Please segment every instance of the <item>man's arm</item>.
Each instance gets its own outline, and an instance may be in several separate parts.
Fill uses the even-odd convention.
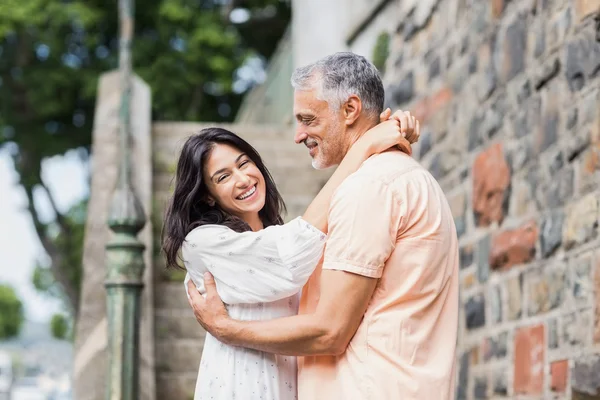
[[[290,355],[339,354],[343,353],[358,327],[370,301],[378,280],[343,271],[323,270],[321,277],[321,296],[315,313],[262,321],[241,321],[230,319],[216,292],[214,280],[204,278],[207,295],[205,300],[192,286],[190,290],[192,296],[190,303],[198,320],[207,331],[224,343],[272,353]]]

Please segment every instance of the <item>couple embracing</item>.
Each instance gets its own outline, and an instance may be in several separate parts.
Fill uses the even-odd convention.
[[[384,110],[384,89],[377,69],[363,57],[351,53],[338,53],[296,70],[291,78],[294,89],[294,113],[297,120],[296,143],[307,146],[315,169],[338,167],[303,215],[283,224],[284,203],[257,150],[238,136],[222,128],[208,128],[190,137],[184,145],[177,166],[175,190],[164,218],[163,247],[169,267],[178,267],[180,259],[187,271],[185,288],[196,318],[207,332],[194,398],[228,400],[368,400],[404,399],[437,400],[454,399],[454,377],[458,316],[458,243],[452,214],[441,188],[429,172],[410,156],[412,143],[419,139],[419,122],[408,112]]]

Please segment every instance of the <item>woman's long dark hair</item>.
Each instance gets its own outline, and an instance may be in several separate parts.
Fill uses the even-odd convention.
[[[182,268],[177,261],[179,251],[188,233],[195,228],[207,224],[217,224],[226,226],[237,232],[242,232],[251,230],[250,226],[243,220],[224,211],[216,203],[213,207],[208,204],[208,190],[203,178],[203,168],[209,157],[213,148],[218,144],[227,144],[246,154],[253,161],[264,177],[266,189],[265,204],[259,215],[264,226],[278,225],[283,223],[282,214],[285,210],[285,205],[270,174],[257,151],[247,142],[233,133],[225,129],[215,127],[204,129],[187,139],[181,151],[177,166],[174,193],[168,204],[164,218],[162,232],[162,249],[166,256],[166,267]]]

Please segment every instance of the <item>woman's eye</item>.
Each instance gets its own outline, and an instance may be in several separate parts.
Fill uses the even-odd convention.
[[[242,162],[241,161],[240,168],[248,164],[248,162],[250,161],[246,160]]]
[[[222,175],[217,179],[217,183],[221,182],[226,178],[229,176],[227,175]]]

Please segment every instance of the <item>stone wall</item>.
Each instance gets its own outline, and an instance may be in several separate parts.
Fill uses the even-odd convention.
[[[415,153],[441,184],[452,206],[461,245],[461,307],[458,364],[458,399],[479,399],[497,397],[600,399],[600,254],[598,233],[600,180],[600,31],[594,16],[600,12],[600,0],[403,0],[392,36],[384,77],[389,105],[414,110],[426,128]]]

